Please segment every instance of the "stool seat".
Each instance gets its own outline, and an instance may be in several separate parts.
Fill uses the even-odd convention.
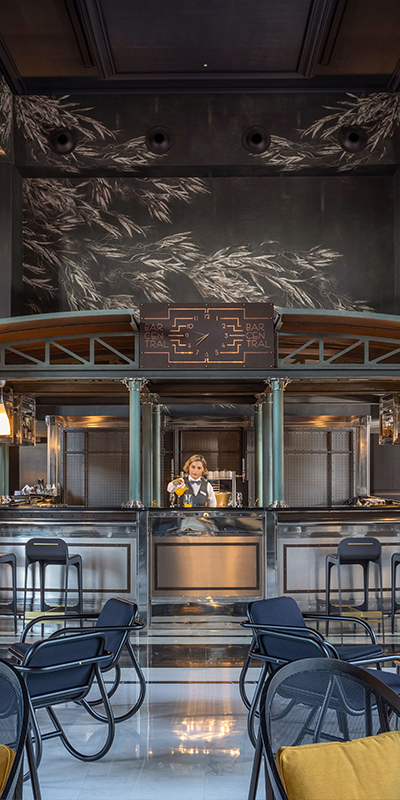
[[[9,609],[14,618],[14,632],[17,633],[17,584],[16,561],[16,557],[14,553],[0,553],[0,564],[8,564],[11,568],[11,587],[12,599],[8,602],[0,602],[0,609]]]
[[[326,557],[326,615],[333,613],[343,616],[358,616],[363,619],[368,620],[378,619],[382,624],[383,639],[384,637],[383,596],[381,543],[373,537],[347,537],[339,542],[336,556],[331,554]],[[358,605],[347,603],[343,610],[341,579],[341,565],[360,565],[363,570],[363,601]],[[380,610],[372,612],[369,608],[369,567],[372,562],[378,566],[379,580],[379,585],[376,587],[380,595]],[[333,604],[330,599],[331,589],[331,570],[336,565],[338,572],[338,585],[339,607]],[[328,621],[326,627],[328,633]]]
[[[28,586],[28,571],[30,566],[38,563],[40,576],[40,612],[51,612],[51,607],[46,601],[46,591],[45,580],[46,566],[57,565],[65,566],[65,578],[64,587],[59,587],[64,593],[64,612],[71,611],[83,614],[82,575],[82,558],[79,554],[69,555],[68,546],[64,540],[57,538],[43,538],[30,539],[26,544],[25,553],[25,581],[24,604],[24,620],[27,615],[26,606]],[[78,603],[72,607],[68,607],[69,577],[69,570],[72,565],[77,569]],[[33,596],[34,598],[34,586],[32,586]]]

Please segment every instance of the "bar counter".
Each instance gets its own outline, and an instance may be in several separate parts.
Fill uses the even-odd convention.
[[[400,508],[387,506],[283,509],[143,509],[87,509],[80,507],[52,507],[8,508],[3,506],[0,510],[1,552],[14,552],[17,556],[19,605],[22,609],[24,585],[24,545],[31,537],[61,537],[68,543],[70,553],[81,553],[83,561],[83,581],[85,610],[98,610],[109,597],[116,595],[138,602],[141,620],[148,625],[176,621],[212,618],[217,626],[219,619],[242,618],[247,602],[263,597],[287,594],[295,597],[304,611],[323,610],[325,600],[325,558],[328,553],[335,553],[339,540],[347,536],[374,536],[382,542],[384,595],[388,605],[390,589],[390,560],[392,553],[400,551]],[[60,567],[50,567],[47,581],[51,602],[59,603],[58,587],[62,585]],[[361,578],[352,566],[345,579],[356,601],[361,597]],[[32,609],[38,608],[38,587],[29,584],[28,598],[33,597]]]

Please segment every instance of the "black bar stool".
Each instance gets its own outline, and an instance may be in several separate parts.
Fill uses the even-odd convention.
[[[16,565],[16,557],[14,553],[5,553],[0,555],[0,564],[8,564],[11,568],[11,586],[12,600],[9,602],[0,602],[0,606],[1,610],[6,609],[10,610],[14,618],[14,632],[17,633],[17,588]],[[0,587],[1,591],[5,590],[5,587]]]
[[[356,616],[358,612],[363,619],[372,619],[378,612],[370,612],[368,599],[369,581],[369,563],[374,563],[378,565],[379,577],[379,586],[381,610],[379,615],[382,621],[382,632],[384,636],[383,597],[382,574],[381,543],[377,539],[370,537],[348,537],[339,542],[336,556],[330,555],[326,556],[326,615],[339,611],[340,615]],[[340,567],[344,565],[360,565],[363,570],[363,602],[359,605],[348,606],[348,611],[343,612]],[[331,570],[335,565],[338,569],[338,583],[339,609],[330,602],[331,581]]]
[[[396,576],[397,568],[400,562],[400,553],[393,553],[391,560],[391,628],[392,634],[394,633],[395,615],[400,608],[400,602],[396,602]]]
[[[82,576],[82,559],[80,555],[69,555],[67,543],[63,540],[58,538],[39,538],[35,539],[30,539],[26,544],[25,575],[24,608],[24,620],[25,622],[26,609],[28,570],[29,566],[38,563],[40,576],[40,611],[45,612],[53,608],[46,602],[45,595],[46,590],[45,583],[45,573],[47,565],[65,565],[64,601],[64,613],[71,612],[83,613]],[[68,591],[69,569],[72,565],[77,568],[78,603],[74,606],[67,608],[68,604]]]

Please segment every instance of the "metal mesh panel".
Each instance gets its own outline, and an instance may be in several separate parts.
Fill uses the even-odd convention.
[[[287,428],[285,431],[285,449],[288,451],[304,452],[305,451],[321,451],[325,452],[327,449],[327,438],[328,434],[326,430],[318,430],[306,428]]]
[[[128,429],[119,430],[111,429],[100,429],[96,430],[88,430],[87,434],[88,448],[88,452],[118,452],[129,453],[129,434]]]
[[[337,452],[350,452],[352,448],[352,436],[351,431],[347,430],[337,429],[331,431],[332,451]]]
[[[64,482],[64,502],[68,505],[85,505],[85,454],[66,453],[65,459]]]
[[[328,458],[327,454],[305,453],[287,453],[285,460],[285,500],[291,506],[328,506]]]
[[[344,453],[342,454],[332,454],[332,504],[342,504],[351,497],[353,493],[352,486],[352,456],[348,453]]]
[[[240,432],[233,430],[220,431],[216,430],[197,430],[192,431],[182,431],[182,450],[189,451],[193,453],[197,452],[202,453],[204,450],[209,451],[232,451],[236,453],[240,448]]]
[[[103,454],[97,453],[88,454],[88,481],[87,502],[89,507],[100,507],[120,505],[128,500],[129,494],[129,462],[128,455],[124,453],[109,452]]]
[[[85,430],[68,430],[64,432],[64,447],[66,452],[84,452],[85,448]]]

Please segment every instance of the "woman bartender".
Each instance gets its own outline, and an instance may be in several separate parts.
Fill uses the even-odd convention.
[[[169,493],[175,492],[177,488],[185,486],[191,497],[192,507],[216,507],[217,505],[215,494],[211,484],[207,479],[208,477],[207,466],[205,458],[201,455],[192,455],[186,462],[183,469],[184,473],[184,478],[179,478],[175,479],[168,484],[167,489]]]

